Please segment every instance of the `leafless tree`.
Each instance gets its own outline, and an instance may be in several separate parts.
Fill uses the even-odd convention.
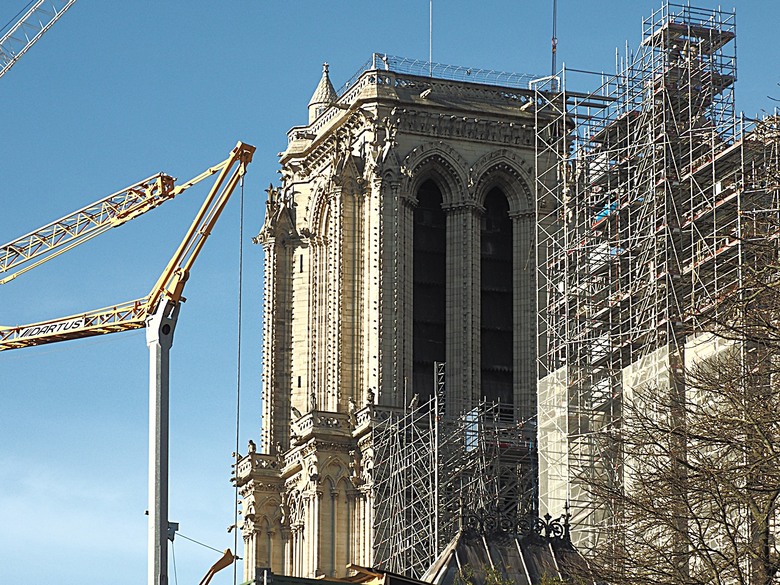
[[[617,511],[610,538],[595,553],[591,566],[600,579],[610,584],[709,585],[769,585],[780,582],[777,533],[780,528],[780,268],[775,241],[762,237],[751,242],[752,261],[745,266],[740,286],[730,291],[704,321],[711,350],[704,359],[688,360],[679,355],[677,362],[688,367],[670,367],[667,378],[625,392],[622,417],[614,436],[621,452],[621,483],[595,481],[590,487],[594,499]]]

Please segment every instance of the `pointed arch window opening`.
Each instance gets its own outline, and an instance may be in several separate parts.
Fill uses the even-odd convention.
[[[513,228],[509,213],[508,199],[502,190],[496,186],[487,193],[484,204],[485,211],[481,219],[480,237],[480,384],[482,397],[511,407],[514,403],[513,381],[514,377],[513,286]]]
[[[417,394],[422,404],[433,396],[433,382],[434,362],[446,362],[446,217],[442,205],[443,198],[441,190],[433,180],[427,180],[420,187],[417,193],[418,203],[414,211],[413,244],[413,375],[411,395]]]

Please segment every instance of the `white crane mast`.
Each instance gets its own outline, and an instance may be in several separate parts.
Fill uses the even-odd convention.
[[[0,39],[0,78],[4,75],[57,20],[74,4],[77,0],[38,0],[30,4],[29,8],[20,19],[10,26]]]
[[[4,270],[16,270],[6,281],[25,271],[23,264],[33,262],[30,269],[108,230],[147,212],[196,184],[216,174],[215,182],[172,258],[147,296],[130,302],[35,324],[0,328],[0,351],[146,327],[150,355],[149,402],[149,466],[148,585],[168,585],[168,470],[169,356],[180,305],[184,302],[183,291],[193,265],[234,190],[241,183],[255,151],[254,146],[238,142],[228,158],[181,185],[174,187],[174,178],[161,172],[0,247],[0,276]],[[210,570],[210,575],[233,562],[234,556],[227,555]]]

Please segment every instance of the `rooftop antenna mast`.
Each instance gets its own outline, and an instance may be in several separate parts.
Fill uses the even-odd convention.
[[[552,57],[551,76],[555,76],[557,72],[557,41],[558,43],[557,34],[557,0],[553,0],[552,29],[552,46],[551,44]]]
[[[429,0],[429,76],[432,77],[432,69],[433,65],[432,56],[432,0]]]

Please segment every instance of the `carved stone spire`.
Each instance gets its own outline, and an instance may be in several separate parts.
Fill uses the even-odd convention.
[[[329,78],[329,68],[328,63],[324,63],[322,76],[316,89],[308,105],[309,119],[309,125],[313,122],[327,107],[338,99],[336,92]]]

